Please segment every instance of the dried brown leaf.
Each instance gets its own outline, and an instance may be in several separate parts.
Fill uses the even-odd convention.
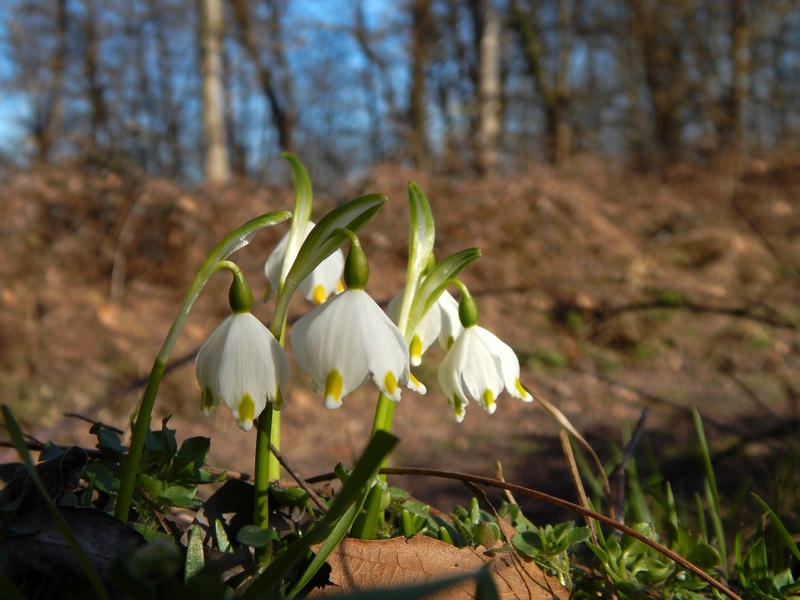
[[[340,543],[327,561],[332,570],[327,587],[314,589],[308,598],[320,598],[360,589],[396,587],[427,583],[435,580],[476,572],[488,562],[501,599],[521,598],[533,600],[559,598],[568,599],[569,593],[556,579],[545,575],[533,562],[525,562],[512,552],[490,552],[483,548],[457,548],[441,541],[425,536],[416,536],[407,540],[403,538],[369,541],[347,538]],[[474,581],[465,581],[430,597],[440,600],[458,600],[474,598]]]

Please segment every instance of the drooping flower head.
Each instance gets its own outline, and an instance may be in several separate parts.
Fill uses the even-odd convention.
[[[404,385],[423,394],[425,389],[410,373],[408,348],[402,335],[394,324],[364,290],[368,277],[368,264],[357,238],[348,231],[351,243],[344,270],[344,277],[347,289],[340,294],[309,312],[295,324],[291,333],[291,342],[298,365],[313,377],[315,388],[325,391],[324,406],[329,409],[340,408],[343,397],[371,378],[385,395],[395,401],[401,400],[399,385]]]
[[[233,313],[223,320],[202,346],[196,357],[196,374],[201,390],[201,406],[207,417],[222,400],[228,405],[240,428],[246,431],[251,429],[255,418],[264,410],[267,402],[271,402],[276,410],[285,406],[279,389],[289,377],[289,362],[283,349],[271,333],[250,311],[252,304],[252,293],[240,271],[236,267],[229,297]]]
[[[457,422],[463,421],[465,414],[465,408],[471,398],[481,404],[488,414],[493,414],[496,409],[496,399],[504,388],[513,396],[530,403],[533,397],[525,390],[520,381],[520,367],[518,358],[512,349],[492,333],[477,325],[478,313],[475,303],[465,286],[461,285],[462,297],[459,306],[459,319],[465,329],[456,339],[439,368],[438,376],[441,387],[449,402],[454,408]]]
[[[341,280],[344,264],[344,256],[341,250],[336,250],[318,265],[311,274],[301,282],[298,289],[306,299],[320,305],[331,295],[343,291]],[[288,269],[284,269],[289,238],[289,231],[281,239],[266,261],[264,269],[268,282],[264,300],[268,300],[279,288],[281,277]],[[303,236],[301,241],[305,239],[316,224],[308,220],[305,225]],[[290,266],[294,261],[300,246],[293,249],[288,259]]]
[[[463,329],[458,317],[458,304],[451,294],[445,290],[441,294],[436,302],[423,316],[416,327],[409,343],[410,361],[412,366],[420,366],[422,354],[438,339],[440,345],[444,350],[448,350]],[[387,313],[393,322],[397,323],[405,290],[401,290],[389,303],[387,307]]]

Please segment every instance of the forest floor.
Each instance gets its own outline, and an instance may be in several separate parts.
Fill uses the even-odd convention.
[[[778,478],[796,476],[800,375],[800,162],[785,158],[748,162],[737,171],[680,165],[658,173],[638,174],[595,158],[579,157],[557,169],[531,163],[521,174],[481,179],[437,176],[386,165],[372,169],[335,194],[320,194],[314,216],[342,201],[370,192],[386,193],[391,200],[360,235],[372,269],[367,292],[385,302],[403,286],[407,248],[407,181],[416,180],[429,198],[437,224],[436,253],[439,259],[463,248],[478,246],[484,253],[461,277],[478,300],[482,324],[515,348],[523,366],[521,380],[555,404],[610,462],[646,407],[650,408],[637,458],[654,457],[666,479],[681,478],[685,492],[700,484],[700,469],[689,407],[699,409],[715,454],[720,487],[732,495],[746,479],[767,490]],[[189,284],[208,251],[227,233],[262,212],[291,208],[293,192],[245,182],[225,187],[179,187],[169,182],[101,169],[4,170],[0,183],[0,400],[12,407],[28,433],[39,440],[93,447],[87,423],[63,413],[74,413],[123,428],[140,397],[143,383]],[[494,476],[500,460],[506,480],[571,499],[575,496],[558,440],[559,425],[539,406],[503,396],[493,416],[471,403],[464,422],[457,425],[435,378],[442,352],[434,347],[416,374],[429,388],[425,397],[406,391],[395,413],[395,432],[402,439],[392,464],[454,470]],[[167,416],[181,439],[200,434],[212,438],[211,465],[252,473],[255,434],[241,432],[224,406],[208,419],[201,414],[192,355],[227,312],[227,276],[217,275],[198,300],[175,350],[156,405],[154,425]],[[330,471],[338,460],[349,466],[368,440],[377,392],[372,384],[358,388],[338,411],[326,412],[305,375],[294,366],[282,415],[284,454],[304,477]],[[286,226],[277,226],[234,255],[258,295],[263,289],[263,262]],[[409,479],[395,482],[446,512],[470,494],[455,484]],[[558,512],[533,504],[528,509],[543,519],[558,518]],[[257,304],[253,312],[268,323],[273,303]],[[291,315],[301,316],[310,306],[301,297],[293,301]],[[0,463],[14,460],[13,450],[0,451]]]

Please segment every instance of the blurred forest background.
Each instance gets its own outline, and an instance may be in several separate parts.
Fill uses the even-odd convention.
[[[800,119],[800,8],[793,0],[542,0],[129,0],[15,0],[5,3],[3,51],[7,105],[18,105],[18,156],[47,161],[76,157],[125,161],[151,176],[222,181],[234,176],[268,180],[275,175],[276,155],[285,150],[301,155],[321,183],[332,184],[344,175],[387,160],[446,172],[487,171],[499,166],[513,168],[533,159],[558,162],[577,152],[600,153],[632,165],[649,165],[678,160],[706,160],[732,150],[752,153],[796,146]]]
[[[368,292],[385,302],[403,286],[407,248],[406,184],[416,180],[431,200],[437,224],[437,258],[476,245],[485,255],[462,276],[479,301],[482,323],[512,345],[523,363],[522,380],[553,401],[610,461],[642,413],[651,408],[641,452],[669,476],[691,477],[697,447],[687,409],[696,405],[710,431],[723,491],[733,494],[748,482],[798,491],[800,378],[800,5],[794,0],[166,0],[10,0],[1,6],[2,161],[0,170],[0,395],[37,439],[93,446],[86,422],[62,416],[69,411],[123,428],[189,282],[208,251],[222,236],[259,213],[292,207],[291,177],[279,152],[292,151],[307,165],[320,203],[314,214],[365,192],[387,193],[391,200],[361,236],[372,270]],[[406,392],[394,422],[402,443],[394,462],[492,474],[501,459],[508,480],[571,497],[555,424],[541,408],[504,398],[491,419],[473,405],[459,427],[437,386],[434,368],[443,355],[433,348],[418,374],[430,391],[424,398]],[[211,436],[213,465],[250,472],[254,436],[243,435],[223,407],[209,420],[200,414],[192,360],[201,343],[225,315],[227,282],[219,276],[196,303],[157,401],[156,418],[171,416],[180,437]],[[338,411],[326,412],[296,367],[288,385],[284,451],[305,476],[356,456],[368,437],[376,390],[364,385]],[[285,227],[264,232],[235,257],[258,291],[264,261]],[[407,483],[412,491],[448,510],[455,487],[434,482]],[[786,492],[777,504],[799,505],[799,495]],[[293,304],[294,318],[310,308],[299,299]],[[270,304],[253,309],[268,322]]]

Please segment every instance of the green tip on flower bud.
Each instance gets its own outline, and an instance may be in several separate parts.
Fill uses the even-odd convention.
[[[457,284],[461,291],[461,298],[459,302],[459,318],[462,325],[465,328],[471,327],[477,325],[479,316],[477,305],[466,287],[463,283],[456,281]]]
[[[350,241],[350,247],[345,262],[343,277],[347,288],[353,290],[361,290],[365,289],[369,275],[369,268],[367,259],[358,239],[354,233],[345,229],[340,229],[339,231],[347,235]]]
[[[240,270],[231,269],[234,277],[229,292],[229,301],[231,309],[235,313],[247,313],[251,311],[253,299],[251,289]]]

